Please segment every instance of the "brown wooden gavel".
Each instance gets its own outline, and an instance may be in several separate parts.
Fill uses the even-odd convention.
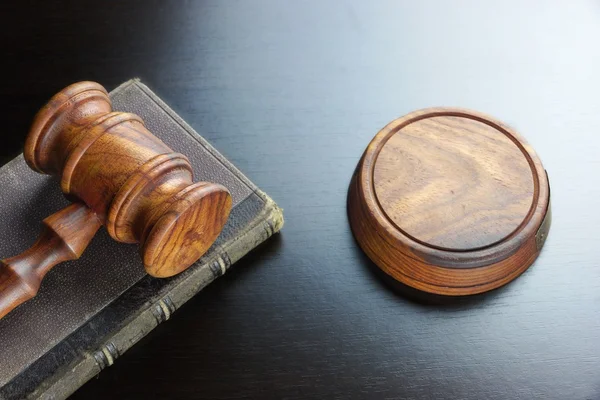
[[[108,94],[102,86],[93,82],[79,82],[64,89],[53,97],[37,114],[25,143],[24,156],[29,166],[37,172],[59,176],[62,191],[74,203],[45,219],[42,233],[32,247],[20,255],[0,261],[0,318],[22,303],[34,297],[45,274],[58,263],[79,258],[101,225],[105,225],[110,236],[117,241],[127,243],[140,243],[140,252],[146,272],[155,277],[169,277],[183,271],[200,258],[218,237],[228,217],[232,202],[228,189],[218,184],[203,182],[193,183],[192,169],[188,160],[184,155],[174,152],[146,129],[140,117],[132,113],[113,112]]]

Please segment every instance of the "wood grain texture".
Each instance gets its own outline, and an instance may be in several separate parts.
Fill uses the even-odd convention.
[[[63,192],[84,202],[107,227],[109,233],[116,240],[132,243],[140,242],[146,271],[153,276],[162,277],[172,276],[186,269],[197,260],[214,242],[225,224],[231,208],[231,195],[222,185],[204,182],[193,184],[192,169],[186,157],[176,153],[146,129],[140,117],[132,113],[112,112],[107,91],[98,83],[83,81],[69,86],[58,93],[37,114],[25,144],[24,158],[32,168],[43,173],[60,175]]]
[[[141,253],[146,271],[155,277],[169,277],[184,271],[201,257],[215,241],[226,223],[232,204],[231,195],[223,185],[205,182],[193,183],[192,169],[186,157],[173,151],[145,128],[140,117],[131,113],[113,112],[107,91],[99,83],[84,81],[69,86],[54,95],[35,117],[24,147],[24,157],[30,167],[40,173],[58,175],[65,195],[89,207],[85,212],[81,210],[82,205],[64,210],[46,220],[46,225],[52,224],[55,219],[59,219],[58,227],[71,229],[65,234],[52,230],[45,232],[30,250],[5,262],[2,273],[4,277],[0,292],[0,318],[22,302],[34,296],[45,273],[57,263],[76,258],[87,245],[99,226],[90,225],[92,236],[85,234],[87,227],[77,225],[86,223],[80,213],[107,226],[108,233],[116,240],[131,243],[141,243]],[[83,246],[75,255],[65,251],[78,244]],[[69,211],[76,212],[73,223],[69,222]],[[77,228],[82,230],[81,242],[77,242]]]
[[[17,256],[0,260],[0,319],[19,305],[35,296],[46,273],[55,265],[62,262],[79,258],[101,225],[95,213],[83,204],[72,204],[43,220],[43,231],[31,248]]]
[[[360,161],[349,188],[348,213],[354,235],[362,248],[380,268],[395,279],[414,288],[439,295],[470,295],[485,292],[503,285],[520,275],[536,258],[544,243],[536,237],[548,234],[550,215],[549,209],[550,191],[546,173],[537,154],[521,136],[498,121],[477,112],[450,108],[433,108],[414,112],[389,123],[372,140]]]
[[[168,211],[158,219],[151,229],[146,228],[143,237],[143,244],[142,251],[145,268],[152,275],[158,277],[169,277],[181,272],[189,266],[189,260],[198,260],[208,249],[220,233],[227,220],[232,204],[231,195],[220,185],[202,182],[188,186],[177,194],[169,202]]]
[[[519,227],[531,209],[534,192],[534,182],[531,169],[522,151],[509,137],[491,126],[471,118],[448,116],[441,116],[423,119],[409,124],[391,136],[379,152],[373,171],[373,182],[377,199],[386,216],[406,234],[423,243],[440,248],[466,251],[489,246],[504,239]]]
[[[137,75],[251,179],[271,195],[286,211],[286,228],[282,235],[238,262],[236,267],[204,290],[72,397],[76,399],[136,398],[227,399],[251,398],[324,399],[370,398],[491,400],[520,399],[590,400],[600,398],[600,323],[599,319],[600,267],[598,240],[600,185],[596,184],[600,150],[598,98],[600,83],[600,15],[596,2],[496,2],[467,1],[377,2],[242,2],[198,1],[176,6],[157,0],[113,2],[76,2],[57,7],[51,2],[37,2],[35,14],[24,2],[2,2],[2,15],[10,16],[0,28],[5,41],[4,76],[0,84],[4,128],[0,153],[19,154],[31,117],[51,94],[77,79],[94,79],[111,88]],[[372,271],[376,269],[352,239],[345,208],[348,183],[366,144],[381,127],[402,114],[433,105],[461,106],[489,113],[523,133],[540,155],[552,181],[553,230],[535,264],[518,279],[500,289],[450,306],[432,306],[412,302],[390,290]]]

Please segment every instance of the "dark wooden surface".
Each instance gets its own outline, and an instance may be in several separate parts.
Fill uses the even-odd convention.
[[[600,4],[595,1],[561,2],[413,2],[159,2],[155,1],[85,2],[19,2],[1,3],[2,75],[2,157],[8,159],[19,152],[34,112],[66,84],[83,79],[97,80],[110,89],[130,77],[139,76],[285,209],[287,222],[282,234],[260,248],[177,312],[173,317],[76,393],[75,398],[319,398],[600,399],[600,253],[598,249],[600,131]],[[554,219],[549,238],[537,262],[520,278],[497,292],[449,306],[425,305],[409,301],[384,284],[352,239],[346,216],[346,190],[354,168],[366,144],[385,123],[412,110],[431,106],[462,106],[487,113],[515,127],[536,149],[550,175]]]

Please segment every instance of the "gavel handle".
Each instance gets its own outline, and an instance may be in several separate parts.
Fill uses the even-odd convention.
[[[22,303],[34,297],[39,289],[43,277],[52,267],[61,262],[79,258],[101,225],[95,213],[83,204],[74,203],[44,219],[42,232],[32,247],[19,255],[0,261],[0,319]]]

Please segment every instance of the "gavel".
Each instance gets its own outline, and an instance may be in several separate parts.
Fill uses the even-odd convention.
[[[22,303],[35,296],[46,273],[58,263],[79,258],[102,224],[114,240],[125,243],[139,243],[141,256],[146,272],[155,277],[169,277],[184,271],[201,257],[215,241],[224,227],[231,209],[232,201],[229,191],[220,184],[205,182],[193,183],[192,167],[185,156],[175,152],[146,129],[140,117],[132,113],[114,112],[107,92],[103,86],[94,82],[79,82],[67,87],[53,97],[36,115],[24,147],[24,157],[28,165],[36,172],[58,176],[63,194],[74,203],[44,219],[42,232],[33,246],[19,255],[0,261],[0,318]]]

